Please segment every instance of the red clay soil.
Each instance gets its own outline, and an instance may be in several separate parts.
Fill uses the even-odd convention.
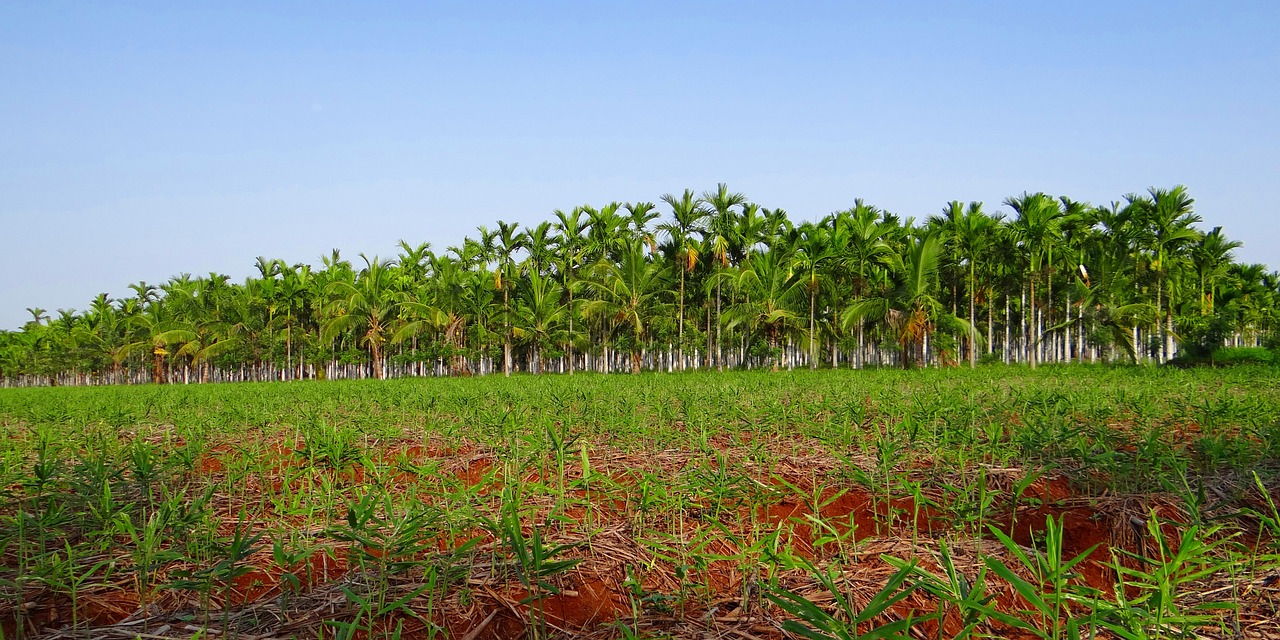
[[[572,589],[563,589],[560,594],[543,596],[540,601],[517,605],[516,608],[528,615],[530,608],[536,608],[540,610],[544,620],[550,625],[564,629],[586,629],[612,621],[625,610],[621,598],[610,590],[604,580],[592,579]],[[517,603],[527,599],[527,591],[513,590],[511,594]]]
[[[928,536],[946,526],[939,511],[927,505],[917,508],[912,498],[896,498],[887,501],[866,491],[851,489],[837,495],[837,490],[829,488],[820,492],[818,517],[842,535],[848,533],[851,527],[854,541],[859,541],[873,537],[890,535],[896,528],[899,532],[911,530],[913,523],[919,535]],[[815,537],[810,517],[813,513],[812,500],[793,495],[784,498],[775,504],[757,508],[756,516],[774,527],[781,526],[789,530],[790,542],[796,545],[796,552],[813,559]],[[819,538],[829,532],[819,532]]]
[[[1047,530],[1047,519],[1051,517],[1062,524],[1062,560],[1069,560],[1092,549],[1085,561],[1076,566],[1085,584],[1104,591],[1109,591],[1115,580],[1114,570],[1105,565],[1112,557],[1113,532],[1114,522],[1089,504],[1080,504],[1068,481],[1061,477],[1036,479],[1023,494],[1023,501],[1034,505],[1016,511],[1000,519],[1002,532],[1024,547],[1042,546],[1042,539]]]

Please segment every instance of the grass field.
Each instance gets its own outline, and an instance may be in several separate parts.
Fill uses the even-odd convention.
[[[758,638],[957,637],[1280,637],[1280,475],[1280,369],[1174,370],[1076,367],[1063,368],[534,377],[0,390],[0,625],[5,637],[327,637],[384,638],[640,637]]]

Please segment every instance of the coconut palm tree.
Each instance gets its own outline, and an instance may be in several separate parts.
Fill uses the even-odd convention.
[[[157,300],[147,305],[142,313],[129,317],[131,341],[122,347],[123,353],[126,357],[131,353],[145,351],[152,357],[152,381],[156,384],[164,384],[166,380],[165,360],[171,353],[170,348],[197,338],[197,334],[179,318],[174,317],[168,308]]]

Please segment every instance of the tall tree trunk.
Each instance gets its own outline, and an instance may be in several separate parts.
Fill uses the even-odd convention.
[[[1011,296],[1006,292],[1005,297],[1004,313],[1003,317],[1004,321],[1004,334],[1002,348],[1002,359],[1005,365],[1011,364],[1012,349],[1011,314]]]
[[[706,368],[711,369],[713,359],[712,332],[711,311],[712,307],[708,298],[706,308],[706,339],[707,343],[706,362]]]
[[[1073,345],[1071,337],[1072,335],[1070,325],[1066,324],[1064,336],[1062,343],[1062,350],[1065,362],[1069,363],[1073,360],[1072,350]],[[1064,312],[1065,322],[1069,323],[1071,319],[1070,301],[1068,300],[1064,308]]]
[[[717,278],[716,297],[716,322],[715,331],[716,353],[716,363],[718,371],[723,371],[723,348],[721,332],[722,319],[721,316],[721,288],[722,284],[720,278]]]
[[[859,320],[857,328],[857,338],[858,342],[857,353],[855,357],[855,368],[860,369],[864,368],[865,352],[865,328],[863,323]]]
[[[503,366],[504,376],[510,377],[512,364],[510,337],[509,314],[509,293],[506,287],[506,281],[504,277],[503,283],[503,301],[504,307],[503,330]]]
[[[969,358],[971,369],[976,368],[976,339],[977,331],[976,327],[974,277],[972,260],[970,261],[969,298],[969,330],[966,337],[969,345]]]
[[[384,379],[384,372],[382,364],[382,350],[380,345],[374,340],[371,344],[371,349],[373,361],[373,368],[374,378],[380,380]]]
[[[816,370],[817,366],[817,361],[816,357],[817,349],[817,337],[815,329],[815,315],[816,293],[811,292],[810,299],[810,316],[809,320],[810,338],[810,359],[809,366],[810,370]]]
[[[1027,360],[1032,365],[1032,369],[1036,369],[1036,340],[1033,339],[1036,332],[1036,279],[1032,278],[1030,282],[1030,296],[1023,299],[1023,324],[1027,337],[1023,341],[1023,347],[1027,353]]]
[[[574,337],[573,328],[573,320],[575,315],[573,301],[573,294],[572,290],[569,286],[569,278],[565,278],[565,286],[568,291],[569,303],[568,315],[569,319],[568,322],[569,332],[567,346],[567,353],[568,375],[572,376],[574,372],[573,341]],[[568,275],[571,277],[571,270]]]
[[[994,338],[993,311],[994,307],[992,295],[988,295],[987,300],[987,341],[986,354],[992,354],[994,350],[993,342]]]
[[[1046,279],[1047,302],[1042,309],[1040,313],[1040,320],[1037,331],[1037,345],[1043,340],[1043,331],[1046,326],[1052,326],[1053,314],[1053,303],[1052,274],[1049,272]],[[1057,359],[1056,344],[1056,339],[1051,339],[1050,348],[1044,357],[1047,362],[1052,362]],[[1049,265],[1052,265],[1052,250],[1049,251]]]
[[[1157,272],[1157,298],[1156,305],[1157,313],[1156,324],[1157,328],[1156,333],[1159,345],[1158,347],[1157,362],[1162,365],[1165,361],[1164,340],[1162,335],[1163,327],[1159,314],[1163,312],[1162,301],[1162,281]]]
[[[680,264],[678,266],[680,272],[679,287],[678,314],[678,330],[677,353],[679,360],[679,371],[685,371],[685,361],[683,352],[684,312],[685,290],[685,274],[687,262],[687,248],[686,250],[686,257],[679,260]]]

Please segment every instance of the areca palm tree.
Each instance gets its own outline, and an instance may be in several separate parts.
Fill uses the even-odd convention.
[[[1199,281],[1200,297],[1200,310],[1203,315],[1212,315],[1214,311],[1214,302],[1217,292],[1217,282],[1225,275],[1232,262],[1232,254],[1235,249],[1244,246],[1242,242],[1229,240],[1222,232],[1222,227],[1218,226],[1203,235],[1191,250],[1190,255]]]
[[[527,257],[522,266],[525,272],[547,274],[554,260],[554,238],[552,234],[552,223],[544,221],[535,226],[526,229],[518,245],[527,251]]]
[[[1081,313],[1074,318],[1069,315],[1064,322],[1050,329],[1055,332],[1064,331],[1074,326],[1079,336],[1093,333],[1093,342],[1114,346],[1136,364],[1139,353],[1134,328],[1154,324],[1156,316],[1156,306],[1146,302],[1126,300],[1125,294],[1132,288],[1124,268],[1128,256],[1104,250],[1094,252],[1088,261],[1093,266],[1079,268],[1074,279],[1074,287],[1081,305]]]
[[[655,204],[650,202],[638,202],[625,205],[629,215],[628,224],[634,236],[647,244],[651,252],[656,251],[656,241],[648,225],[653,220],[659,217]]]
[[[714,282],[715,296],[715,336],[714,355],[717,369],[723,371],[723,354],[721,337],[722,285],[722,271],[729,266],[736,228],[737,209],[746,205],[747,201],[743,194],[730,191],[725,183],[719,183],[715,192],[707,191],[702,194],[702,199],[711,209],[709,224],[705,233],[712,257],[715,274]]]
[[[514,337],[528,345],[530,352],[530,373],[541,373],[541,355],[544,349],[555,344],[564,342],[564,331],[561,325],[568,313],[568,308],[562,301],[562,291],[560,285],[552,278],[534,271],[530,273],[517,289],[519,303],[514,314],[515,324]]]
[[[727,310],[727,327],[745,326],[752,333],[761,334],[768,346],[771,368],[776,371],[780,366],[779,353],[780,339],[788,335],[795,335],[799,328],[800,316],[796,309],[805,299],[806,279],[792,270],[791,256],[784,248],[762,253],[753,253],[733,276],[734,290],[741,294],[741,299]]]
[[[514,286],[516,275],[514,254],[525,247],[525,238],[517,231],[519,224],[506,222],[499,220],[496,232],[490,236],[489,244],[495,252],[498,264],[494,272],[494,288],[502,292],[503,312],[503,370],[504,376],[510,377],[512,367],[511,320],[510,293]]]
[[[398,304],[393,298],[394,280],[391,268],[395,262],[382,262],[376,257],[371,260],[361,254],[367,266],[357,274],[354,282],[339,280],[330,284],[327,293],[335,298],[330,308],[331,319],[326,323],[322,331],[322,340],[331,341],[340,333],[352,331],[359,335],[360,342],[367,346],[372,358],[373,374],[376,379],[384,379],[383,347],[392,334],[392,324]]]
[[[124,349],[126,327],[120,314],[107,293],[100,293],[92,302],[81,323],[76,328],[76,340],[94,355],[94,359],[99,363],[99,375],[103,374],[102,368],[107,368],[104,378],[117,381],[128,352]]]
[[[136,296],[114,302],[102,295],[86,311],[33,309],[33,319],[17,332],[0,333],[0,374],[44,384],[163,378],[195,369],[202,379],[305,377],[306,363],[372,358],[371,375],[387,378],[386,362],[431,351],[441,372],[515,370],[519,362],[544,371],[550,348],[563,349],[570,374],[577,367],[575,353],[600,348],[602,371],[623,350],[643,364],[643,350],[662,342],[663,365],[687,368],[692,345],[705,343],[706,363],[723,367],[749,346],[785,347],[789,358],[805,353],[814,368],[825,346],[835,367],[857,333],[856,367],[881,343],[889,332],[905,350],[904,364],[948,359],[952,335],[969,334],[963,346],[971,367],[979,344],[973,328],[985,309],[988,353],[1003,330],[1005,361],[1042,362],[1148,353],[1164,361],[1175,354],[1175,328],[1201,348],[1221,343],[1258,344],[1280,329],[1280,277],[1261,265],[1237,265],[1231,252],[1240,245],[1217,228],[1201,233],[1185,188],[1151,189],[1103,208],[1037,193],[1007,199],[1016,214],[1006,225],[974,203],[954,202],[924,225],[856,201],[854,207],[796,227],[783,210],[762,208],[722,185],[700,197],[690,189],[663,196],[671,216],[657,226],[650,203],[578,208],[528,229],[501,222],[435,256],[426,244],[400,243],[399,261],[367,260],[359,274],[334,249],[317,271],[261,256],[254,276],[237,283],[218,273],[197,279],[182,273],[158,287],[142,282],[130,286]],[[691,339],[689,323],[707,334]],[[351,374],[348,367],[320,371]]]
[[[827,266],[837,255],[829,234],[824,228],[807,222],[797,230],[798,250],[794,255],[792,267],[808,297],[808,328],[810,369],[817,369],[817,356],[818,334],[816,324],[816,308],[818,296],[825,283],[825,277]]]
[[[1171,189],[1151,188],[1142,210],[1149,230],[1148,249],[1152,258],[1151,264],[1156,280],[1157,295],[1156,306],[1164,321],[1161,328],[1162,336],[1159,358],[1162,363],[1173,356],[1173,294],[1170,284],[1170,276],[1183,266],[1187,251],[1197,239],[1197,232],[1191,225],[1201,221],[1201,217],[1192,211],[1194,201],[1181,184]]]
[[[582,305],[583,316],[598,318],[610,323],[614,334],[625,338],[624,343],[630,354],[633,373],[640,373],[643,348],[652,318],[662,310],[661,299],[666,290],[667,266],[649,261],[644,254],[645,245],[638,240],[632,240],[623,251],[619,263],[599,262],[593,266],[588,283],[594,297]]]
[[[628,219],[617,212],[623,207],[620,202],[612,202],[598,209],[585,205],[580,208],[587,217],[585,228],[587,232],[585,262],[603,260],[619,261],[620,254],[626,247],[631,236],[628,230]]]
[[[945,315],[971,333],[971,327],[952,314],[947,314],[944,306],[937,294],[939,285],[938,278],[939,263],[942,247],[937,235],[929,234],[911,241],[902,258],[901,267],[894,275],[894,286],[879,296],[860,301],[848,308],[841,319],[846,325],[870,319],[881,322],[892,331],[903,352],[903,367],[909,367],[914,363],[927,364],[928,341],[939,319]]]
[[[658,226],[667,235],[674,251],[676,268],[678,273],[677,310],[677,351],[680,371],[685,370],[684,345],[685,305],[686,300],[685,289],[686,276],[697,266],[699,253],[692,235],[702,230],[702,224],[708,214],[703,202],[691,189],[685,189],[682,195],[678,197],[671,194],[664,194],[661,199],[672,208],[672,221]]]
[[[966,287],[968,300],[968,322],[971,327],[976,327],[976,304],[978,288],[977,276],[979,272],[978,265],[994,244],[1000,217],[987,215],[982,209],[982,202],[970,202],[952,230],[954,241],[958,254],[965,266],[967,281]],[[977,355],[977,346],[973,340],[969,340],[967,352],[971,369],[976,367]]]
[[[427,279],[431,255],[431,243],[423,242],[415,246],[402,239],[398,244],[401,252],[396,260],[398,271],[402,278],[399,284],[403,289],[409,289],[423,282]],[[284,273],[288,273],[287,268]]]
[[[1006,199],[1004,203],[1018,213],[1009,228],[1026,257],[1029,267],[1028,279],[1031,325],[1029,360],[1031,368],[1036,368],[1041,342],[1042,325],[1037,313],[1036,286],[1040,277],[1044,272],[1050,252],[1060,238],[1062,213],[1056,200],[1044,193],[1024,194],[1020,197]]]
[[[828,219],[831,230],[831,242],[835,255],[832,262],[838,281],[842,281],[842,290],[849,295],[838,297],[849,302],[834,312],[839,316],[843,316],[851,306],[861,300],[870,290],[870,283],[878,276],[877,272],[887,273],[900,264],[900,259],[889,240],[893,227],[878,220],[881,211],[857,198],[853,208],[831,215]],[[857,349],[854,360],[854,368],[862,368],[865,354],[865,326],[863,322],[855,322]],[[847,329],[850,323],[837,322],[836,326]]]
[[[559,260],[557,267],[562,279],[562,287],[568,297],[568,332],[566,347],[568,374],[573,375],[574,363],[573,341],[575,337],[574,326],[575,309],[574,294],[577,285],[575,274],[583,259],[585,243],[581,233],[585,227],[582,222],[583,207],[576,207],[568,213],[560,210],[555,211],[557,221],[555,225],[559,234],[556,241]]]

